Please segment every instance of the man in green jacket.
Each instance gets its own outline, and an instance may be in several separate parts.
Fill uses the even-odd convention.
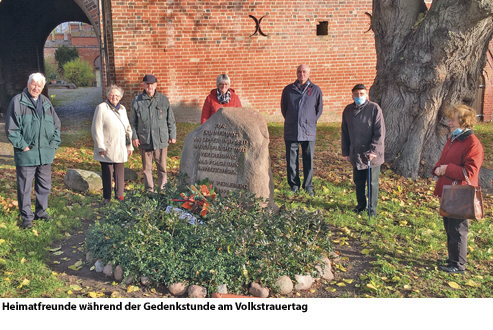
[[[148,74],[143,77],[143,83],[144,91],[132,100],[131,110],[129,118],[133,133],[132,142],[135,148],[139,148],[142,158],[144,177],[145,189],[150,192],[154,192],[154,183],[152,173],[152,160],[154,159],[157,169],[159,190],[163,189],[167,181],[166,163],[167,161],[167,145],[176,143],[176,125],[174,115],[167,97],[163,94],[156,91],[157,85],[157,80],[154,75]]]
[[[18,203],[21,217],[25,228],[33,227],[33,220],[41,219],[48,220],[53,218],[46,212],[48,205],[48,199],[51,189],[51,165],[55,157],[55,152],[61,142],[60,133],[61,123],[49,99],[41,94],[46,82],[45,77],[40,73],[34,73],[29,76],[27,87],[12,99],[7,111],[5,127],[6,134],[14,149],[14,157],[16,166]],[[31,207],[31,194],[33,179],[35,180],[35,191],[36,199],[35,212],[33,213]]]

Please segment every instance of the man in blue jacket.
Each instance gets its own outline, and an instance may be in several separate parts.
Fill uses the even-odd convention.
[[[301,144],[302,156],[304,180],[302,188],[310,195],[314,196],[313,183],[313,159],[316,136],[316,129],[317,121],[321,116],[323,109],[323,99],[321,89],[309,80],[310,73],[310,69],[306,64],[302,64],[297,69],[297,80],[284,88],[281,100],[281,111],[285,120],[284,125],[284,136],[286,148],[287,174],[288,184],[293,192],[297,192],[301,185],[299,174],[299,149]]]
[[[40,73],[34,73],[29,76],[27,87],[12,99],[7,111],[5,127],[6,134],[14,149],[14,157],[16,166],[17,182],[17,191],[19,208],[24,227],[29,228],[33,226],[33,220],[41,219],[48,220],[53,218],[46,212],[48,205],[48,199],[51,189],[51,165],[55,157],[55,152],[61,142],[60,135],[61,123],[49,99],[41,94],[46,82],[45,77]],[[35,193],[36,197],[35,214],[31,208],[31,194],[33,179],[35,180]]]

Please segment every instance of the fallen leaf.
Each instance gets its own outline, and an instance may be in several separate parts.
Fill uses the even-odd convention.
[[[368,249],[364,249],[360,252],[365,255],[369,254],[370,250]]]
[[[139,287],[138,286],[134,286],[130,285],[127,288],[127,293],[136,292],[134,291],[139,291]]]
[[[6,242],[5,239],[0,239],[0,245],[5,243]]]
[[[60,262],[58,261],[53,261],[53,264],[60,264]]]
[[[63,251],[57,251],[52,254],[57,256],[60,255],[64,253]]]
[[[58,247],[56,248],[47,249],[52,252],[53,252],[57,251],[61,249],[61,247]]]
[[[366,287],[372,290],[377,291],[377,289],[374,285],[369,283],[370,284],[366,284]]]
[[[113,298],[119,298],[121,297],[119,293],[120,292],[115,291],[113,292],[112,293],[110,297]]]
[[[90,269],[90,271],[93,271],[95,268],[95,266],[91,266]]]
[[[24,264],[26,261],[25,257],[24,259],[23,257],[20,261],[21,264]]]
[[[74,291],[81,291],[82,289],[83,288],[78,285],[70,285],[70,288]]]
[[[343,279],[343,281],[349,284],[350,284],[355,280],[351,279]]]
[[[31,283],[30,282],[28,279],[24,279],[21,283],[17,288],[19,289],[23,287],[23,286],[27,286]]]
[[[347,285],[343,282],[340,282],[336,284],[337,286],[342,287]]]
[[[481,285],[479,283],[475,283],[473,280],[469,279],[470,280],[466,281],[465,285],[472,287],[476,287]]]
[[[33,232],[35,236],[39,236],[37,230],[36,229],[32,229],[32,233]]]
[[[455,282],[451,282],[453,281],[449,282],[448,281],[448,285],[453,288],[456,289],[461,289],[460,285]]]
[[[407,284],[402,287],[406,290],[411,290],[411,285],[410,285]]]
[[[327,287],[324,289],[328,292],[335,292],[336,290],[336,288],[330,287],[331,286]]]

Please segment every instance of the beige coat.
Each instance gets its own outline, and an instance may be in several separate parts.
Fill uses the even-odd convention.
[[[118,111],[107,103],[103,102],[97,106],[93,117],[92,128],[91,130],[94,142],[94,159],[101,162],[120,163],[126,162],[128,159],[128,151],[133,149],[131,144],[126,146],[125,133],[131,140],[132,132],[128,119],[125,107],[121,105]],[[106,155],[99,155],[101,151],[106,151]]]

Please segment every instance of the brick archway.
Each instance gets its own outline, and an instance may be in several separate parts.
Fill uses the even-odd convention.
[[[63,0],[1,0],[0,5],[0,113],[4,114],[12,97],[22,91],[30,74],[37,71],[44,72],[44,65],[43,50],[46,39],[49,34],[58,24],[68,21],[79,21],[93,25],[98,36],[100,35],[98,5],[97,0],[75,0],[71,1]]]

